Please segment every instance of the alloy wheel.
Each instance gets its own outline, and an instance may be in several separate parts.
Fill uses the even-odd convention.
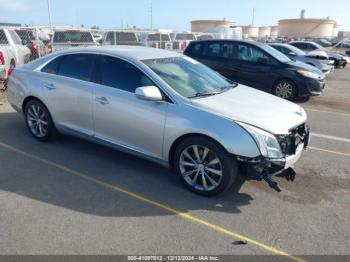
[[[181,154],[179,164],[181,174],[188,185],[200,191],[204,191],[205,192],[215,190],[220,184],[222,180],[223,176],[223,168],[220,160],[218,156],[212,151],[208,148],[204,146],[192,145],[184,150]]]
[[[277,96],[286,99],[290,99],[292,97],[293,93],[293,88],[292,84],[291,84],[287,82],[281,81],[276,87],[276,88],[275,92]]]
[[[44,111],[39,105],[35,104],[33,104],[28,108],[27,113],[27,122],[31,132],[35,136],[39,138],[42,138],[46,136],[48,132],[49,124],[48,119]]]

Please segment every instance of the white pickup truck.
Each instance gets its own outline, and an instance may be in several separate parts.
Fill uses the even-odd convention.
[[[49,46],[49,52],[53,52],[58,51],[69,49],[75,47],[80,47],[99,46],[99,45],[94,39],[91,33],[91,32],[86,31],[72,30],[67,30],[63,31],[55,31],[51,40],[51,44]]]
[[[27,47],[23,45],[21,39],[13,29],[0,28],[0,80],[3,81],[7,79],[9,74],[13,68],[19,65],[22,65],[30,60],[31,52]]]

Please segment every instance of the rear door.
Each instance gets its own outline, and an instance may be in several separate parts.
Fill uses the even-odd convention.
[[[92,54],[83,54],[71,54],[58,57],[52,61],[42,69],[43,73],[38,80],[41,83],[44,94],[45,103],[48,107],[56,124],[63,128],[85,134],[91,136],[93,135],[92,106],[93,88],[95,84],[92,82],[93,78],[92,73],[94,69],[96,59],[96,55]]]

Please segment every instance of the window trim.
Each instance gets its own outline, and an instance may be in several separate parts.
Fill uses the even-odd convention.
[[[167,99],[163,102],[166,102],[172,104],[178,104],[178,103],[171,93],[164,88],[162,87],[162,83],[157,79],[156,79],[148,72],[142,68],[137,64],[135,62],[122,57],[118,56],[118,54],[111,54],[102,52],[86,51],[71,51],[63,54],[59,54],[49,59],[44,63],[40,65],[32,70],[40,73],[54,75],[49,73],[43,72],[41,71],[47,64],[58,58],[62,56],[74,54],[93,54],[99,56],[104,56],[102,55],[113,57],[124,61],[128,63],[129,63],[137,68],[153,81],[155,84],[166,97]],[[86,82],[86,81],[78,79],[73,79],[77,81],[82,81]],[[99,84],[98,83],[90,81],[90,83],[97,84]],[[66,77],[60,75],[54,74],[57,76],[62,77]],[[95,73],[96,69],[96,67],[95,67],[93,72]],[[73,78],[68,78],[71,79]]]
[[[101,81],[100,76],[101,58],[104,56],[120,60],[133,66],[152,81],[154,85],[158,88],[164,97],[164,102],[173,103],[174,103],[172,99],[169,96],[152,77],[143,70],[140,67],[129,61],[109,54],[99,54],[95,64],[94,72],[93,77],[95,81],[93,83],[116,90],[128,93],[133,95],[136,93],[134,92],[133,92],[118,88],[102,84]]]

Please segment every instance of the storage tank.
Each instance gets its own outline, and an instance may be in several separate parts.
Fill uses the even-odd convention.
[[[259,27],[251,26],[242,26],[242,31],[244,38],[258,38],[259,36]]]
[[[338,36],[340,26],[337,24],[335,24],[333,30],[333,35],[331,36],[336,37]]]
[[[286,37],[295,38],[304,38],[308,37],[313,38],[329,38],[333,36],[333,30],[335,26],[336,21],[328,19],[287,19],[279,21],[279,35],[282,35]]]
[[[229,28],[234,26],[235,24],[234,22],[226,20],[193,20],[195,21],[191,21],[191,31],[194,32],[204,32],[204,30],[208,28],[219,27],[224,27]]]
[[[205,29],[204,32],[204,33],[208,33],[214,36],[215,39],[234,39],[241,40],[242,38],[242,28],[240,27],[233,27],[229,28],[224,26],[220,26],[218,27],[214,27]]]
[[[259,38],[263,38],[270,37],[271,33],[271,27],[265,26],[261,27],[259,27]]]
[[[277,26],[271,26],[271,31],[270,36],[274,38],[277,38],[279,35],[279,27]]]

